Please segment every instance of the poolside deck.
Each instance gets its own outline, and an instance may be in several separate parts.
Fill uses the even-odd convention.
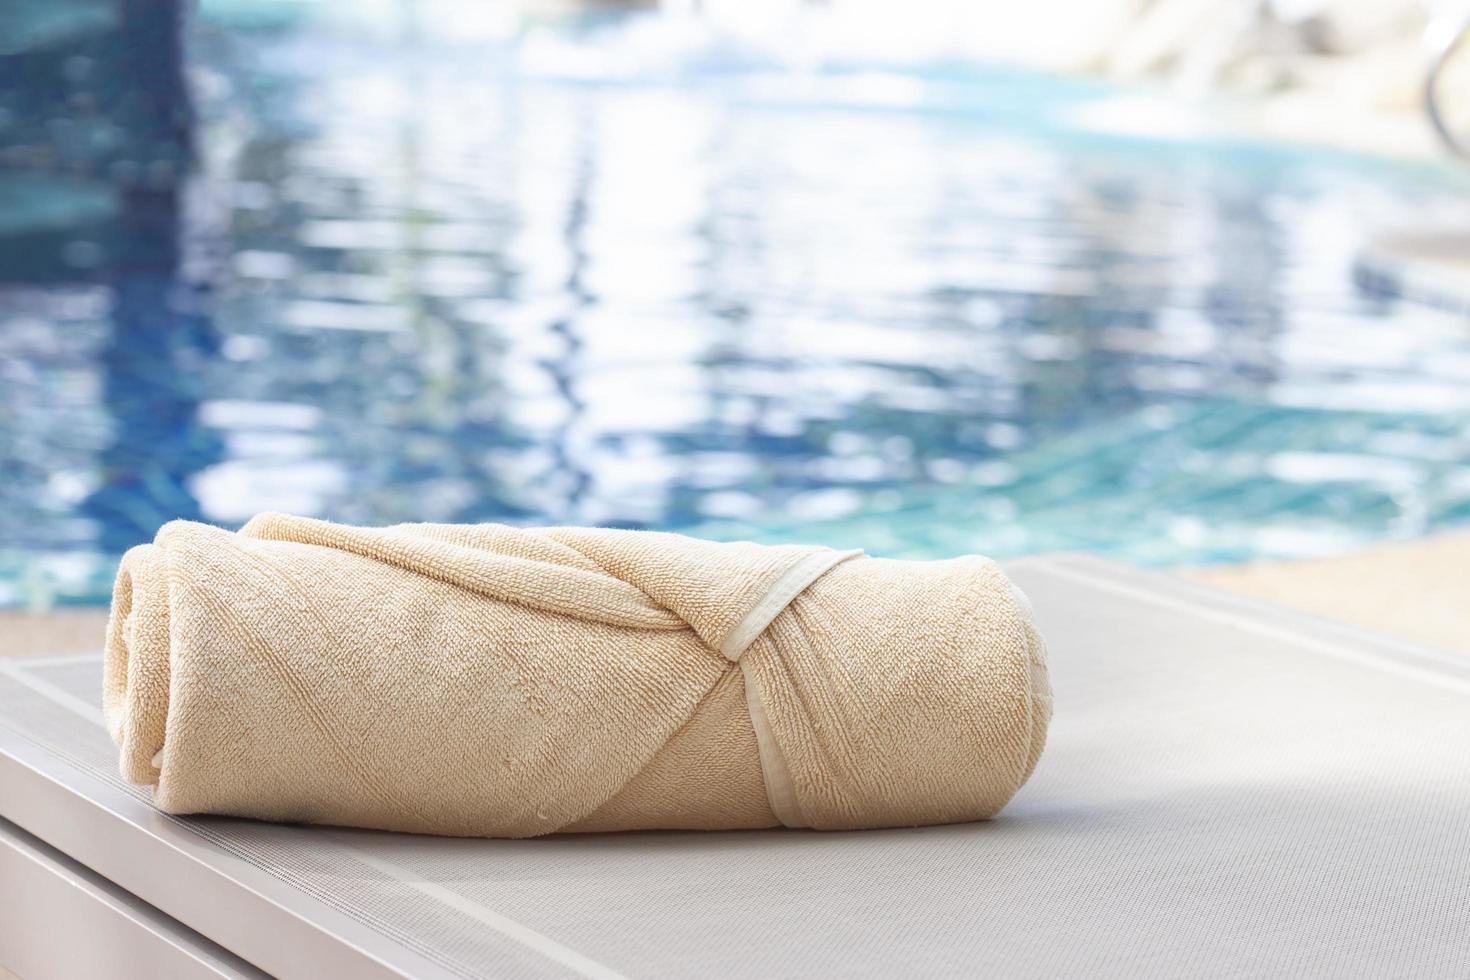
[[[1470,654],[1470,553],[1470,530],[1460,530],[1414,540],[1381,544],[1347,556],[1309,560],[1269,562],[1191,569],[1181,573],[1187,578],[1326,618],[1351,624],[1432,647]],[[95,608],[68,608],[39,613],[0,611],[0,655],[30,655],[77,652],[99,647],[105,629],[107,610]]]
[[[20,656],[80,652],[100,648],[104,636],[107,619],[107,609],[89,608],[60,609],[37,613],[9,610],[0,611],[0,656]],[[0,980],[5,980],[4,974],[0,974]]]
[[[1458,530],[1409,541],[1383,543],[1348,556],[1311,560],[1268,562],[1192,570],[1185,574],[1197,581],[1439,649],[1470,655],[1470,530]]]

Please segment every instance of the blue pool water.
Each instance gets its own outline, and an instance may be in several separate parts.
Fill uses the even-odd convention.
[[[1357,259],[1374,231],[1466,214],[1466,184],[1450,172],[1314,150],[1112,134],[1088,122],[1120,93],[1092,84],[958,64],[789,64],[745,45],[663,41],[649,20],[543,27],[469,45],[400,24],[390,30],[324,22],[291,5],[206,6],[175,50],[167,4],[70,2],[34,3],[0,69],[0,505],[0,605],[105,599],[115,556],[175,516],[233,525],[266,508],[371,524],[414,520],[606,523],[773,541],[801,539],[907,557],[1087,548],[1154,565],[1320,554],[1470,520],[1470,322],[1462,312],[1418,305],[1364,285]],[[143,77],[144,99],[115,80]]]

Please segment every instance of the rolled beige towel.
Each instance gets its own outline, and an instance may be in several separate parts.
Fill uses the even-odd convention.
[[[124,557],[116,582],[106,651],[104,707],[127,780],[154,785],[156,806],[173,813],[208,813],[452,835],[501,837],[643,828],[875,827],[975,820],[993,816],[1028,778],[1041,752],[1052,705],[1041,644],[1022,598],[993,562],[977,557],[931,562],[884,560],[814,547],[708,542],[674,534],[600,529],[427,525],[367,529],[265,513],[236,533],[175,521]]]

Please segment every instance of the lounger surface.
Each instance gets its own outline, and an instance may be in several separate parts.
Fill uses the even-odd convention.
[[[115,749],[99,723],[99,656],[0,659],[0,816],[254,966],[280,976],[592,976],[989,975],[1014,976],[1470,975],[1470,663],[1084,557],[1014,561],[1006,569],[1029,595],[1049,647],[1057,706],[1049,743],[1036,774],[999,818],[988,823],[893,831],[614,834],[520,840],[458,840],[163,816],[116,776]]]

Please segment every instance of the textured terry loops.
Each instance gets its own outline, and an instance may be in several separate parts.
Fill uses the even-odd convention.
[[[997,811],[1027,778],[1041,751],[1051,706],[1040,639],[1001,571],[985,558],[906,563],[811,547],[708,542],[671,534],[579,528],[423,525],[368,529],[267,513],[234,534],[196,523],[171,522],[150,545],[129,551],[119,572],[107,645],[105,708],[128,780],[154,785],[155,804],[171,812],[204,812],[458,835],[499,836],[641,828],[749,828],[789,824],[828,829],[976,820]]]

